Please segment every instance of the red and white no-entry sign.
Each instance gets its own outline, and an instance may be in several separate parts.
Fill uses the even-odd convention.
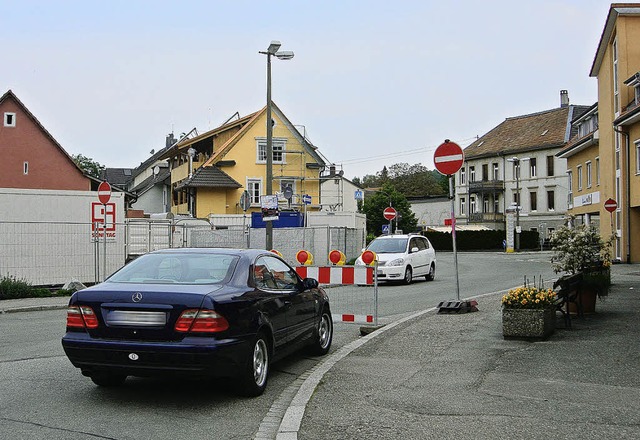
[[[605,209],[609,212],[614,212],[617,208],[618,207],[617,203],[614,199],[610,198],[609,199],[605,201],[604,205]]]
[[[397,215],[397,211],[392,207],[388,207],[384,209],[383,214],[384,218],[387,220],[391,220],[395,219]]]
[[[109,201],[111,197],[111,188],[110,184],[106,181],[102,181],[98,187],[98,198],[100,202],[104,205],[106,205]]]
[[[459,171],[463,164],[464,160],[464,156],[462,148],[458,144],[451,142],[448,139],[437,148],[434,154],[434,163],[437,170],[444,175],[452,175]]]

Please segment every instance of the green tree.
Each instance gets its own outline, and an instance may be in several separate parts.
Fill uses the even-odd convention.
[[[398,191],[409,197],[417,197],[431,195],[443,195],[444,192],[439,180],[440,174],[436,171],[430,171],[424,166],[420,164],[410,165],[407,163],[397,163],[389,167],[388,172],[389,178]]]
[[[81,154],[71,156],[73,161],[87,174],[98,178],[102,178],[102,175],[106,167],[96,161]]]
[[[390,183],[385,183],[381,189],[372,195],[365,198],[362,210],[367,216],[367,233],[375,236],[380,235],[382,230],[382,225],[389,223],[383,216],[384,209],[389,206],[394,206],[400,217],[393,221],[394,229],[401,229],[406,233],[416,231],[417,221],[414,213],[410,210],[410,205],[405,196],[400,192]]]

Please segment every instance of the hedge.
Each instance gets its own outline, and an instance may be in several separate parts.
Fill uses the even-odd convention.
[[[456,231],[456,244],[457,250],[463,250],[467,251],[478,250],[504,250],[503,243],[506,238],[506,234],[504,230],[488,230],[484,231]],[[452,251],[452,242],[451,233],[443,232],[428,231],[423,233],[430,241],[436,250],[448,251]],[[522,231],[520,235],[520,250],[533,249],[539,249],[539,233],[536,231]]]

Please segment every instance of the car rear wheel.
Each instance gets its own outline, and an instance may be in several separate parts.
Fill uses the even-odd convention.
[[[403,282],[408,285],[409,284],[412,282],[412,268],[408,266],[407,266],[404,277]]]
[[[257,336],[252,347],[253,347],[240,378],[242,387],[242,391],[244,395],[252,397],[261,395],[266,388],[269,370],[270,361],[269,344],[264,333],[260,332]]]
[[[123,374],[118,374],[102,372],[100,373],[95,373],[90,376],[91,380],[97,385],[103,387],[114,387],[122,385],[126,381],[127,376]]]
[[[322,314],[318,326],[318,331],[313,344],[311,347],[311,353],[315,355],[325,355],[329,350],[332,342],[333,332],[333,324],[331,315],[327,309],[325,309]]]
[[[435,264],[432,263],[430,267],[429,273],[426,276],[426,280],[429,281],[433,281],[435,278]]]

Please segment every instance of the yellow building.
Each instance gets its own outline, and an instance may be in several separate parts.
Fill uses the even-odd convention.
[[[171,211],[175,214],[191,215],[202,219],[215,214],[243,214],[240,200],[244,190],[248,191],[248,212],[261,210],[261,196],[266,195],[266,106],[259,111],[244,117],[237,117],[210,131],[181,141],[167,150],[160,158],[169,160],[171,171],[172,200]],[[273,139],[273,192],[278,194],[280,208],[299,208],[303,206],[302,195],[310,195],[312,203],[307,208],[314,210],[319,209],[320,191],[320,174],[326,164],[315,147],[301,134],[276,105],[272,103]],[[284,198],[287,187],[291,188],[292,198]]]
[[[616,236],[615,256],[622,262],[640,262],[640,71],[640,4],[612,4],[610,8],[592,66],[590,76],[598,79],[598,126],[597,144],[568,157],[568,168],[571,172],[574,196],[587,195],[589,190],[586,186],[587,166],[591,162],[592,179],[596,179],[599,195],[598,210],[601,219],[600,226],[601,234],[605,239],[615,232]],[[604,202],[610,198],[617,202],[617,208],[612,215],[604,209]],[[582,207],[573,207],[573,213],[581,213]],[[578,189],[582,179],[582,193]]]

